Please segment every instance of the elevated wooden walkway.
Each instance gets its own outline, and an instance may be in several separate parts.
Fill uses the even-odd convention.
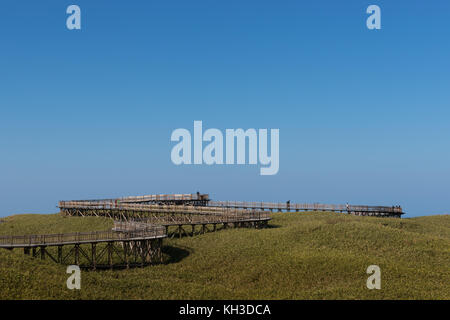
[[[270,218],[269,213],[258,210],[231,208],[208,207],[204,205],[181,205],[147,202],[128,202],[115,199],[98,200],[60,201],[59,206],[62,213],[71,216],[96,216],[108,217],[115,220],[113,229],[109,231],[57,234],[10,236],[0,236],[0,248],[12,249],[17,248],[23,248],[25,254],[30,254],[34,257],[49,258],[55,262],[67,264],[71,263],[95,269],[100,267],[131,266],[142,266],[155,263],[162,262],[162,239],[168,236],[192,236],[197,233],[203,233],[233,227],[249,227],[260,228],[266,226]],[[187,224],[192,228],[191,232],[186,231]],[[178,197],[167,197],[163,199],[178,199]],[[200,226],[200,232],[196,231],[196,226]],[[182,195],[188,201],[193,200]]]
[[[401,206],[391,206],[393,207],[384,206],[348,205],[320,204],[299,204],[286,202],[284,203],[260,202],[229,201],[210,201],[207,206],[227,208],[234,208],[251,209],[275,211],[288,211],[286,212],[295,211],[297,212],[302,211],[319,211],[340,212],[344,212],[356,215],[371,216],[399,217],[403,214]]]
[[[209,195],[197,193],[195,194],[172,194],[153,195],[133,196],[114,199],[96,200],[85,201],[93,205],[97,204],[109,205],[113,204],[117,205],[122,204],[171,205],[175,204],[179,205],[200,207],[201,206],[213,208],[212,207],[235,209],[247,209],[277,211],[284,211],[288,212],[293,211],[319,211],[344,212],[356,215],[369,216],[394,217],[401,217],[404,213],[400,206],[375,206],[361,205],[339,204],[300,203],[280,202],[258,202],[236,201],[214,201],[210,200]],[[204,211],[209,212],[210,208]]]
[[[116,221],[115,230],[125,230],[124,226],[131,228],[141,222],[152,225],[157,225],[165,227],[166,234],[170,237],[195,234],[196,225],[201,227],[201,233],[232,227],[252,227],[259,228],[264,227],[271,218],[269,212],[253,209],[226,208],[205,206],[179,205],[164,205],[140,203],[129,203],[112,200],[91,200],[89,201],[60,201],[59,206],[62,213],[69,216],[90,216],[107,217],[119,221],[126,221],[125,226]],[[188,232],[184,228],[191,226],[192,231]]]
[[[253,214],[262,211],[284,211],[288,212],[293,211],[297,212],[302,211],[319,211],[342,212],[364,216],[401,217],[404,213],[400,206],[374,206],[342,204],[305,204],[285,202],[281,203],[271,202],[222,201],[213,201],[209,200],[209,195],[207,201],[193,204],[190,201],[206,195],[186,194],[188,195],[153,195],[112,199],[97,200],[63,201],[59,202],[59,206],[62,211],[71,215],[80,215],[89,214],[89,211],[97,212],[102,211],[120,211],[131,212],[169,214],[210,214],[214,213],[225,214],[245,214],[252,210]],[[176,199],[183,204],[177,205],[153,202],[151,199]],[[222,209],[228,209],[230,213],[225,213]],[[246,211],[239,212],[238,209]]]
[[[90,200],[75,200],[72,202],[86,202],[90,203],[97,202],[113,202],[117,204],[122,203],[148,204],[171,205],[189,205],[202,206],[206,205],[209,200],[209,194],[203,194],[197,193],[195,194],[158,194],[152,195],[132,196],[116,198],[105,199],[97,200],[98,199]]]
[[[16,248],[23,248],[25,254],[44,259],[47,257],[57,263],[68,264],[73,264],[94,269],[107,267],[110,268],[121,266],[129,268],[131,266],[142,266],[162,262],[162,239],[167,237],[166,228],[162,226],[142,223],[138,225],[129,226],[119,231],[114,229],[109,231],[57,234],[30,235],[16,236],[0,236],[0,248],[12,250]],[[51,249],[55,246],[55,250]]]
[[[129,228],[127,232],[106,231],[90,232],[55,234],[8,236],[0,236],[0,248],[17,248],[45,246],[56,246],[74,244],[92,243],[111,242],[136,241],[155,239],[167,237],[164,226],[153,225],[150,227],[148,226],[144,229]]]
[[[93,268],[103,267],[144,265],[162,262],[162,239],[168,236],[173,237],[189,236],[230,227],[248,227],[261,228],[267,226],[272,211],[326,211],[348,213],[347,214],[386,217],[400,217],[403,213],[401,206],[374,206],[318,204],[305,204],[262,202],[228,201],[210,201],[208,194],[195,194],[151,195],[111,199],[64,201],[57,203],[62,213],[69,216],[89,216],[108,217],[115,221],[113,229],[109,231],[59,234],[8,236],[0,236],[0,248],[12,249],[23,248],[25,254],[32,252],[33,257],[49,258],[58,263],[71,263]],[[191,227],[191,232],[186,230],[187,225]],[[200,231],[195,229],[200,225]]]
[[[245,216],[257,217],[265,213],[260,209],[249,209],[231,208],[207,206],[175,205],[163,205],[135,203],[125,203],[108,200],[94,200],[92,201],[59,201],[59,209],[65,214],[72,216],[105,216],[116,219],[121,219],[126,220],[130,218],[141,218],[150,216],[171,215],[195,215],[202,216],[233,217],[239,218]],[[270,216],[265,214],[264,219]]]

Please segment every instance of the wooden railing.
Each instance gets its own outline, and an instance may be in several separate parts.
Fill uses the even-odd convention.
[[[401,214],[403,209],[399,206],[394,206],[390,207],[386,206],[372,206],[354,205],[350,205],[316,204],[305,204],[289,203],[285,202],[281,203],[261,202],[228,201],[209,201],[208,206],[214,207],[237,208],[242,208],[284,210],[305,210],[316,211],[314,210],[323,211],[339,211],[362,212],[381,212]]]
[[[206,200],[209,198],[208,194],[161,194],[159,195],[153,195],[133,196],[125,197],[117,199],[121,202],[137,202],[158,201],[185,201],[202,200]]]
[[[242,222],[257,221],[261,221],[270,219],[270,214],[266,212],[259,211],[254,214],[249,214],[221,215],[217,214],[213,215],[203,215],[199,216],[195,215],[173,215],[158,216],[136,220],[134,221],[141,222],[146,224],[165,225],[197,224],[206,224],[229,223]]]
[[[162,205],[152,204],[130,203],[124,203],[106,200],[101,201],[59,201],[59,207],[61,210],[68,209],[95,210],[120,210],[129,211],[150,212],[157,213],[180,214],[192,214],[205,215],[218,214],[222,215],[245,214],[255,214],[261,210],[232,208],[208,206],[197,206],[175,205]]]
[[[114,226],[112,230],[117,232],[144,231],[150,229],[152,229],[158,225],[149,222],[143,221],[139,221],[135,220],[133,221],[114,221]]]
[[[2,247],[44,245],[62,245],[72,243],[95,242],[100,242],[115,241],[137,239],[146,239],[162,237],[166,237],[165,228],[161,226],[154,226],[143,229],[135,229],[128,232],[103,231],[93,232],[85,232],[57,234],[33,235],[9,236],[0,236],[0,246]]]
[[[254,202],[232,201],[211,201],[205,206],[179,205],[164,205],[136,203],[125,203],[113,200],[97,200],[89,201],[60,201],[59,206],[61,209],[108,210],[112,209],[134,211],[162,213],[197,214],[205,214],[209,215],[214,213],[230,215],[235,214],[254,214],[262,210],[311,211],[359,212],[364,212],[383,213],[399,215],[403,214],[401,206],[394,206],[390,207],[386,206],[341,205],[325,204],[302,204],[292,203]]]
[[[104,202],[127,203],[135,203],[157,201],[192,201],[209,200],[209,194],[159,194],[157,195],[153,195],[131,196],[118,198],[104,199],[81,200],[77,200],[65,201],[68,202],[86,202],[90,203],[99,202]]]
[[[150,211],[169,212],[192,213],[192,214],[204,212],[208,214],[214,208],[232,208],[236,209],[241,208],[264,210],[311,211],[335,211],[342,212],[346,211],[353,212],[374,212],[398,214],[403,214],[401,206],[375,206],[359,205],[306,203],[270,202],[225,201],[210,201],[204,206],[180,205],[176,207],[172,205],[145,204],[142,202],[148,202],[162,200],[204,200],[204,197],[209,198],[208,194],[171,194],[167,195],[153,195],[135,196],[113,199],[91,200],[59,201],[59,208],[102,209],[118,209],[129,210]]]

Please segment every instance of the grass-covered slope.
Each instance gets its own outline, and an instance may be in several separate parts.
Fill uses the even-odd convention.
[[[169,260],[168,264],[127,270],[103,271],[82,271],[81,290],[67,290],[66,285],[66,267],[47,260],[43,261],[23,255],[22,250],[9,251],[0,248],[0,299],[7,299],[170,299],[443,299],[450,299],[450,216],[435,216],[407,219],[356,217],[332,213],[277,213],[267,229],[232,229],[179,239],[165,240],[164,251]],[[95,217],[89,218],[64,217],[57,215],[24,215],[5,218],[5,223],[0,223],[0,234],[56,233],[78,231],[105,230],[111,227],[112,221]],[[373,263],[381,267],[381,290],[370,290],[366,288],[366,268]]]

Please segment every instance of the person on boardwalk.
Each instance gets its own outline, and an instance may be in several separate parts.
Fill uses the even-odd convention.
[[[347,213],[350,214],[350,211],[348,201],[346,204]]]

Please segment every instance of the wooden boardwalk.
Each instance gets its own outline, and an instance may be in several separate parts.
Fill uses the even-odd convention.
[[[120,230],[125,228],[118,223],[123,220],[127,226],[131,227],[141,222],[152,225],[157,225],[165,227],[166,233],[169,237],[188,235],[194,235],[196,226],[200,226],[202,234],[208,231],[214,231],[231,227],[249,227],[260,228],[266,226],[271,217],[269,212],[253,209],[226,208],[205,206],[179,205],[164,205],[141,203],[130,203],[113,200],[92,200],[88,201],[60,201],[59,206],[62,213],[69,216],[88,216],[107,217],[116,220],[115,230]],[[190,226],[191,232],[185,230]]]
[[[77,211],[81,215],[90,208],[94,210],[119,210],[141,212],[149,212],[165,214],[169,213],[184,214],[211,214],[215,211],[221,213],[220,209],[230,209],[253,210],[253,212],[266,211],[284,211],[289,212],[293,211],[297,212],[304,211],[319,211],[342,212],[364,216],[401,217],[404,213],[400,206],[376,206],[341,204],[321,204],[317,203],[311,204],[304,203],[276,202],[257,202],[235,201],[211,201],[208,194],[196,194],[164,195],[152,195],[100,200],[61,201],[58,206],[64,211],[68,213]],[[178,205],[175,206],[169,202],[177,200]],[[237,211],[229,211],[233,213],[237,213]]]
[[[132,222],[138,224],[143,222],[147,224],[157,224],[165,227],[167,236],[171,238],[187,236],[193,236],[197,234],[203,234],[209,232],[214,232],[225,229],[232,228],[254,228],[258,229],[266,227],[271,217],[265,218],[232,218],[220,219],[211,217],[200,216],[202,217],[185,216],[187,217],[179,216],[177,217],[167,217],[146,218],[134,221]],[[126,222],[124,226],[122,221],[115,221],[115,230],[126,230],[126,228],[133,227],[129,222]]]
[[[258,202],[230,201],[208,201],[208,206],[214,207],[231,208],[254,209],[260,210],[279,211],[284,211],[288,212],[293,211],[297,212],[302,211],[317,211],[340,212],[350,213],[356,215],[373,216],[399,217],[403,214],[401,206],[394,206],[390,207],[386,206],[345,205],[323,204],[299,204],[286,202],[284,203]]]
[[[162,238],[166,237],[165,229],[163,226],[153,225],[144,229],[129,228],[127,232],[106,231],[56,234],[8,236],[0,236],[0,247],[7,248],[14,248],[35,247],[44,245],[47,246],[54,246],[76,244],[110,242],[137,241]]]
[[[60,201],[59,206],[62,213],[71,216],[90,216],[107,217],[115,220],[114,227],[109,231],[57,234],[30,235],[16,236],[0,236],[0,247],[11,250],[22,247],[25,254],[43,259],[47,257],[58,263],[69,264],[74,264],[94,269],[107,267],[112,268],[118,266],[141,266],[162,262],[162,256],[161,251],[163,238],[169,236],[174,237],[191,236],[201,233],[234,227],[248,227],[261,228],[265,226],[270,219],[269,213],[260,210],[231,208],[207,207],[203,203],[195,202],[202,205],[191,205],[160,204],[141,202],[136,203],[121,201],[117,199],[99,200]],[[178,197],[168,197],[164,199],[175,199],[179,201]],[[187,226],[191,226],[191,232],[187,231]],[[192,197],[185,200],[191,201]],[[201,230],[196,230],[198,225]]]
[[[209,194],[204,194],[197,193],[195,194],[158,194],[154,195],[132,196],[111,199],[93,200],[77,200],[77,202],[84,202],[103,201],[119,203],[130,203],[153,204],[183,205],[193,205],[197,206],[206,205],[209,200]]]
[[[256,215],[262,211],[258,209],[248,209],[230,208],[206,206],[180,205],[163,205],[153,204],[131,203],[124,203],[116,201],[106,200],[93,200],[91,201],[60,201],[58,206],[62,212],[68,215],[93,216],[91,215],[98,216],[106,215],[112,218],[115,215],[120,214],[121,217],[125,219],[128,217],[140,217],[139,215],[154,214],[167,215],[165,214],[216,215],[244,215],[251,214]]]
[[[355,205],[305,204],[262,202],[228,201],[210,201],[208,194],[195,194],[151,195],[111,199],[64,201],[58,203],[61,213],[70,216],[88,216],[107,217],[115,220],[113,230],[96,232],[15,236],[0,236],[0,248],[12,249],[23,248],[25,254],[30,254],[34,257],[48,258],[59,263],[71,263],[92,268],[120,266],[141,266],[162,262],[161,248],[163,238],[188,236],[233,227],[244,227],[261,228],[266,226],[273,211],[287,212],[294,211],[326,211],[380,217],[400,217],[403,213],[401,206],[369,206]]]
[[[134,225],[123,230],[117,230],[79,233],[53,234],[14,236],[0,236],[0,248],[12,250],[16,248],[23,248],[25,254],[35,257],[39,257],[43,260],[47,257],[57,263],[68,264],[73,264],[94,269],[107,267],[111,268],[119,266],[127,267],[148,265],[162,262],[162,239],[167,237],[166,229],[163,226],[141,223],[138,225]]]

